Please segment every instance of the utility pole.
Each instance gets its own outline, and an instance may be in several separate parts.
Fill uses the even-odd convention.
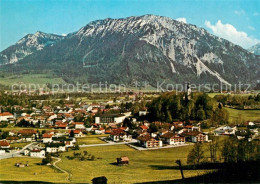
[[[176,162],[179,166],[180,171],[182,176],[182,180],[184,180],[184,176],[183,171],[181,164],[181,160],[176,160]]]

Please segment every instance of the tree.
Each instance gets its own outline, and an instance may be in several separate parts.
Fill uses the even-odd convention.
[[[204,152],[202,148],[202,143],[196,143],[193,148],[189,153],[187,159],[187,163],[190,164],[195,165],[199,165],[202,158],[203,160],[204,156]]]
[[[217,156],[216,155],[218,147],[218,144],[215,138],[213,138],[209,145],[210,155],[211,161],[212,163],[216,162]]]
[[[80,150],[80,148],[78,144],[75,144],[75,150]]]
[[[224,159],[224,162],[229,163],[233,163],[237,161],[237,142],[235,138],[231,138],[227,140],[224,143],[222,150],[222,155]]]
[[[71,130],[70,133],[69,137],[74,137],[75,135],[73,130]]]
[[[202,107],[197,111],[197,118],[198,120],[202,120],[206,119],[205,111],[204,111]]]
[[[45,165],[52,162],[52,158],[50,154],[48,154],[45,156],[47,157],[42,159],[42,164]]]

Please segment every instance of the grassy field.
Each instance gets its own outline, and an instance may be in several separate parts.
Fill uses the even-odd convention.
[[[177,166],[175,162],[178,158],[181,160],[183,165],[186,165],[186,159],[189,152],[192,149],[193,145],[174,148],[156,150],[142,151],[138,151],[126,145],[114,145],[112,146],[100,146],[96,147],[82,148],[78,151],[72,150],[61,154],[62,161],[57,164],[58,166],[72,174],[71,181],[73,183],[91,183],[91,179],[100,176],[106,176],[108,179],[108,183],[130,183],[143,182],[181,179],[180,171],[173,166]],[[21,181],[44,181],[65,183],[66,174],[61,173],[49,166],[42,166],[38,165],[41,161],[41,159],[26,158],[9,158],[11,159],[0,160],[0,180],[2,181],[6,180]],[[97,160],[91,161],[87,160],[82,162],[78,159],[69,160],[66,156],[73,156],[73,152],[82,152],[86,151],[90,154],[95,156]],[[130,160],[130,164],[125,166],[115,166],[116,158],[121,156],[127,156]],[[184,170],[185,177],[190,177],[209,172],[206,170]],[[88,137],[81,139],[83,140],[88,138],[87,144],[96,143],[99,135],[89,135]],[[30,167],[26,168],[19,168],[12,166],[17,162],[24,162],[29,161]],[[208,144],[204,144],[205,155],[205,159],[208,159],[209,155],[209,148]],[[220,143],[228,137],[217,137]],[[218,152],[218,157],[220,156],[220,152]],[[37,175],[33,174],[37,171]]]
[[[109,135],[104,134],[106,135],[87,135],[86,137],[78,138],[77,137],[77,141],[79,145],[86,144],[86,145],[89,144],[101,144],[106,143],[100,139],[98,138],[101,137],[105,137]]]
[[[8,159],[0,160],[0,180],[3,181],[50,181],[59,183],[63,183],[67,181],[65,179],[67,175],[58,171],[50,166],[44,166],[40,165],[42,159],[32,158],[10,158]],[[17,162],[25,164],[28,160],[29,165],[28,167],[20,168],[14,166]]]
[[[240,110],[228,108],[225,107],[225,108],[229,113],[229,122],[231,123],[235,122],[240,115],[242,116],[240,117],[242,117],[244,121],[252,121],[259,120],[260,118],[260,110]]]
[[[26,142],[24,143],[11,143],[10,146],[12,148],[18,147],[16,148],[22,148],[27,145],[31,143],[30,142]]]
[[[54,84],[65,84],[65,81],[61,78],[55,78],[52,76],[48,74],[24,74],[20,76],[16,75],[13,75],[9,77],[0,77],[0,84],[5,86],[9,86],[15,84],[21,83],[26,84],[38,84],[42,86],[43,85],[47,83]]]

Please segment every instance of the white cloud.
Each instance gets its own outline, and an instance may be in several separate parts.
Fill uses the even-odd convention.
[[[256,29],[252,26],[248,26],[249,29],[253,31]]]
[[[186,23],[187,25],[187,21],[186,18],[181,17],[176,19],[176,20],[180,22]]]
[[[243,10],[236,10],[233,12],[237,15],[242,16],[240,15],[245,15],[245,11]]]
[[[221,37],[230,41],[234,43],[235,44],[242,46],[244,48],[248,48],[260,42],[260,40],[253,38],[249,37],[246,32],[238,31],[233,25],[229,24],[224,24],[220,21],[222,20],[218,20],[216,24],[214,25],[211,24],[210,21],[205,21],[205,25],[217,36]]]

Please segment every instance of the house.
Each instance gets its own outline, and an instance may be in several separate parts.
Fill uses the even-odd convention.
[[[85,127],[84,122],[73,122],[72,124],[74,125],[75,129],[85,129]]]
[[[115,124],[122,123],[125,119],[125,118],[129,117],[127,113],[127,115],[123,114],[101,114],[103,115],[96,116],[95,119],[95,123],[100,124],[107,124],[107,125],[111,123],[117,123]]]
[[[46,144],[46,152],[51,153],[62,152],[66,151],[66,148],[64,143],[49,143],[51,144]]]
[[[4,113],[0,113],[0,122],[3,121],[8,121],[8,119],[14,119],[14,118],[13,114],[12,114],[8,112],[2,112]]]
[[[30,129],[23,129],[18,131],[18,136],[21,137],[22,141],[27,141],[27,142],[36,140],[38,138],[38,134],[36,130]]]
[[[95,134],[100,134],[98,135],[105,134],[105,129],[101,127],[101,128],[95,130]]]
[[[68,129],[68,125],[69,124],[59,121],[55,123],[54,128],[57,129]]]
[[[177,134],[174,134],[169,132],[165,134],[160,137],[164,140],[164,142],[170,145],[177,145],[184,144],[185,142],[185,137],[181,135]]]
[[[0,140],[0,148],[2,149],[6,149],[10,148],[10,144],[5,140]]]
[[[110,135],[110,139],[116,142],[121,141],[130,142],[132,139],[132,135],[128,134],[128,133],[121,129],[113,129]]]
[[[74,132],[74,136],[77,137],[85,137],[85,133],[84,135],[82,131],[77,129],[78,130],[70,130]]]
[[[128,165],[129,163],[129,158],[125,156],[123,157],[117,158],[117,164],[120,165]]]
[[[22,140],[17,136],[8,136],[7,138],[6,136],[6,141],[10,143],[14,143],[19,142]]]
[[[185,131],[180,134],[181,135],[186,137],[186,141],[197,142],[207,142],[208,140],[208,135],[204,133],[197,131]]]
[[[30,151],[30,157],[44,158],[45,156],[45,150],[38,149],[34,149]]]
[[[214,134],[218,136],[221,135],[235,135],[235,133],[237,129],[238,128],[234,127],[233,128],[229,126],[222,126],[214,130]]]
[[[144,147],[147,148],[153,148],[162,147],[162,141],[160,140],[156,140],[158,139],[153,138],[149,135],[144,135],[146,136],[141,136],[137,137],[138,143]]]
[[[138,115],[139,113],[139,116],[146,116],[147,115],[147,111],[146,110],[144,111],[139,111]]]
[[[42,135],[42,142],[45,143],[51,143],[52,141],[53,134],[45,133]]]
[[[167,129],[159,129],[158,131],[160,136],[161,136],[169,132]]]

